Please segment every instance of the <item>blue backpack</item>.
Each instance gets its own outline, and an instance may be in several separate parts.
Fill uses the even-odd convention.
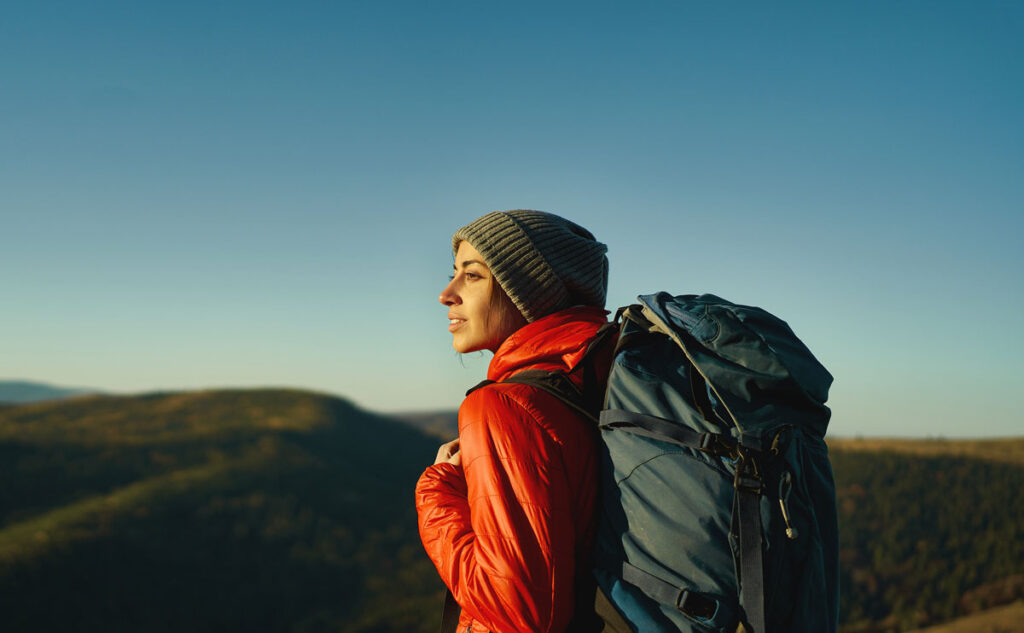
[[[599,515],[594,555],[594,574],[577,576],[578,607],[569,632],[642,633],[835,633],[838,626],[838,531],[834,481],[824,436],[831,413],[824,403],[833,378],[783,321],[758,308],[737,305],[709,294],[674,296],[664,292],[639,297],[640,303],[620,309],[615,320],[590,348],[587,357],[617,330],[618,336],[603,403],[592,393],[580,393],[566,377],[550,372],[522,372],[506,381],[533,384],[598,421],[602,454]],[[583,362],[586,382],[593,384],[593,362]]]

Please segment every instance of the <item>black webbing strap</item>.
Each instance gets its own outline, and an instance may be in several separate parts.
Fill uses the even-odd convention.
[[[440,633],[456,633],[461,612],[461,608],[456,601],[451,591],[446,589],[445,601],[444,604],[440,629]]]
[[[736,623],[735,614],[731,608],[720,600],[703,593],[676,586],[628,563],[623,561],[622,576],[624,581],[637,587],[656,602],[674,607],[689,617],[718,630],[732,629]]]
[[[600,415],[600,429],[621,430],[663,441],[669,442],[716,455],[729,454],[735,447],[735,443],[730,437],[721,434],[696,432],[681,426],[677,423],[655,416],[619,409],[603,410]]]
[[[764,568],[762,545],[762,528],[760,508],[760,496],[763,492],[760,478],[755,475],[751,476],[746,471],[745,460],[741,460],[737,465],[735,484],[738,499],[737,503],[740,559],[740,602],[744,611],[749,633],[766,633]]]
[[[524,370],[502,381],[502,383],[511,383],[529,385],[540,389],[548,393],[589,420],[597,422],[593,412],[587,407],[585,395],[566,374],[562,372],[539,370]]]
[[[683,590],[624,561],[622,572],[623,580],[639,588],[656,601],[663,604],[674,605]]]
[[[495,381],[485,379],[472,387],[466,391],[465,395],[468,396],[475,391],[481,388],[491,384],[495,384]]]
[[[584,358],[590,358],[604,345],[607,340],[618,332],[620,327],[617,322],[613,321],[604,324],[598,329],[594,337],[589,344],[584,354]]]

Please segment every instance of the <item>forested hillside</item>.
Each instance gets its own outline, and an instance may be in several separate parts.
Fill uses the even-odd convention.
[[[0,631],[426,631],[421,614],[434,611],[441,586],[417,542],[411,490],[425,463],[432,461],[437,442],[400,423],[359,410],[342,400],[295,391],[268,390],[161,394],[132,398],[94,397],[67,403],[45,403],[0,409]]]
[[[924,457],[893,450],[874,452],[833,446],[831,453],[838,489],[841,554],[841,617],[848,631],[903,631],[938,622],[1024,597],[1024,467],[1016,464],[965,457],[936,455]]]
[[[259,631],[424,632],[436,630],[441,587],[417,540],[412,494],[415,479],[434,456],[439,440],[391,418],[365,412],[340,399],[293,390],[234,390],[121,397],[96,396],[0,408],[0,631]],[[831,442],[839,495],[842,568],[841,615],[845,632],[906,631],[1024,597],[1024,468],[1013,456],[1024,454],[1024,441],[896,443]],[[452,421],[443,414],[435,414],[438,428]]]

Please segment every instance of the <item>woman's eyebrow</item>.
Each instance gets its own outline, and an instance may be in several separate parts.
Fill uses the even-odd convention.
[[[466,260],[461,263],[462,269],[472,264],[479,264],[485,266],[484,262],[477,260]],[[458,269],[458,265],[453,265],[453,269]]]

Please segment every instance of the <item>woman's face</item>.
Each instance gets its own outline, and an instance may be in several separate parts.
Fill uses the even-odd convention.
[[[501,291],[479,252],[464,240],[459,245],[456,255],[453,275],[450,282],[441,293],[439,299],[442,304],[448,307],[449,329],[453,336],[453,347],[457,352],[462,353],[487,349],[494,352],[508,336],[525,323],[524,319],[509,299]],[[491,296],[498,292],[498,297]]]

